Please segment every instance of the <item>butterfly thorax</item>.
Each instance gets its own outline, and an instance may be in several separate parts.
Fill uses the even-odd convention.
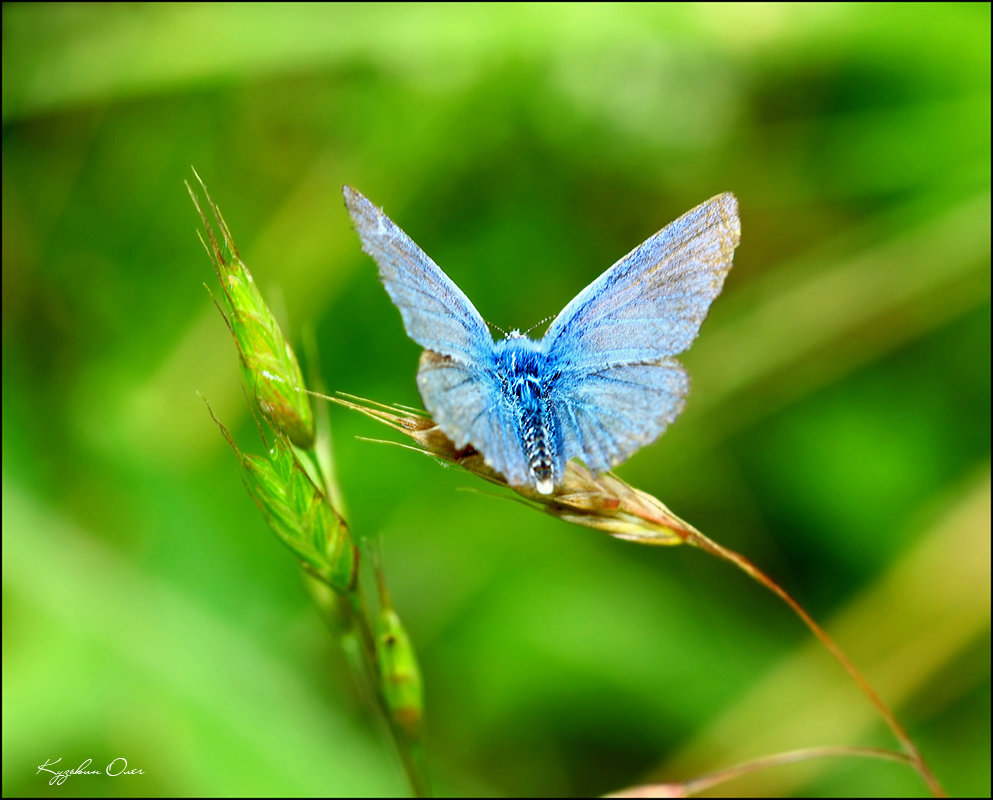
[[[537,342],[519,334],[513,335],[496,343],[494,350],[497,375],[501,390],[502,400],[518,427],[519,436],[531,479],[539,492],[547,494],[552,490],[558,444],[550,401],[549,385],[553,377],[546,354]]]

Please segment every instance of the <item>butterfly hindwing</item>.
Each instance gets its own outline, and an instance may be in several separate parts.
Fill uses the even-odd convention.
[[[553,385],[552,404],[556,411],[556,422],[561,433],[561,469],[571,457],[578,456],[597,474],[622,461],[641,447],[654,441],[682,410],[689,385],[685,370],[674,358],[665,357],[653,363],[637,363],[617,364],[581,374],[566,374]]]
[[[465,365],[450,357],[426,349],[421,357],[417,380],[420,393],[431,416],[459,449],[471,443],[482,452],[488,464],[503,475],[512,485],[522,485],[528,482],[527,465],[520,439],[516,418],[501,392],[499,385],[489,370]]]

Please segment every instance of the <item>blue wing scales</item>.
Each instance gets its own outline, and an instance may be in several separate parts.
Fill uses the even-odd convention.
[[[485,353],[492,350],[493,340],[483,320],[469,299],[433,261],[391,220],[362,194],[346,185],[343,190],[347,207],[362,242],[363,250],[374,259],[378,266],[381,279],[393,302],[400,310],[408,335],[423,347],[471,364],[480,360]]]
[[[639,448],[655,440],[682,410],[689,385],[685,371],[675,359],[666,357],[652,363],[619,364],[561,381],[556,387],[553,401],[562,438],[562,469],[569,458],[579,456],[597,474],[624,460]]]
[[[421,357],[417,380],[420,393],[431,416],[460,449],[471,443],[479,449],[488,464],[503,475],[512,485],[522,485],[528,482],[528,472],[524,452],[518,433],[518,426],[512,410],[507,404],[492,373],[460,363],[450,357],[426,349]]]
[[[713,299],[720,293],[741,234],[735,195],[726,192],[696,207],[634,249],[583,290],[556,317],[542,341],[548,352],[558,354],[563,368],[587,369],[611,362],[624,363],[655,360],[683,352],[692,343]]]

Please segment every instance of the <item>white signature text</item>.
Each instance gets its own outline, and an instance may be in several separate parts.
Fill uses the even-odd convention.
[[[78,767],[63,770],[53,769],[61,762],[61,757],[54,761],[48,760],[37,768],[37,774],[44,772],[51,774],[49,785],[62,785],[69,777],[77,775],[98,775],[105,774],[112,777],[123,775],[139,775],[144,774],[142,769],[130,768],[126,759],[122,757],[115,758],[103,770],[91,769],[92,759],[86,759]]]

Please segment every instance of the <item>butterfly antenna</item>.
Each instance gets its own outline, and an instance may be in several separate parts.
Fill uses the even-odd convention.
[[[495,324],[490,322],[485,322],[489,327],[494,328],[504,335],[504,337],[509,336],[507,332],[499,326]]]
[[[554,318],[554,316],[548,316],[542,320],[532,326],[525,331],[523,335],[526,335],[535,328],[539,327],[547,322],[548,322]]]

